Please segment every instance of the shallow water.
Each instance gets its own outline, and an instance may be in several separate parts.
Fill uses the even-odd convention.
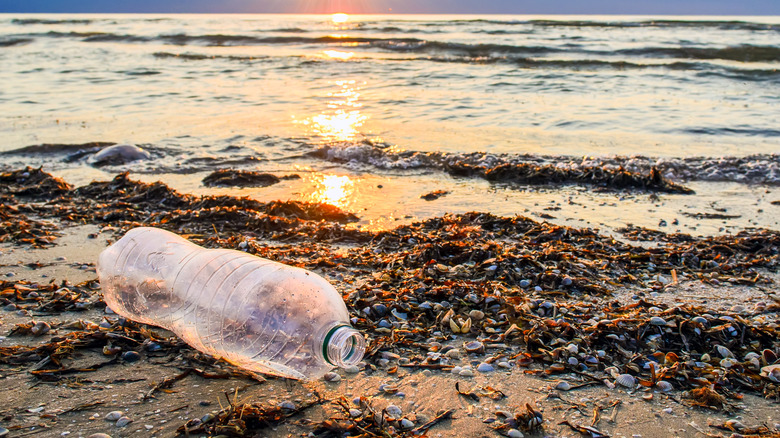
[[[331,202],[362,217],[358,226],[382,228],[443,213],[475,210],[530,215],[556,222],[585,226],[616,227],[629,223],[667,230],[711,234],[758,226],[778,229],[776,189],[780,174],[780,17],[691,17],[354,16],[339,24],[329,16],[231,15],[111,16],[0,15],[0,113],[1,152],[43,143],[76,144],[98,141],[137,144],[151,153],[152,159],[99,168],[92,166],[89,153],[60,148],[0,156],[4,166],[41,165],[79,185],[129,170],[145,181],[162,179],[179,190],[197,193],[239,193],[262,199],[300,199]],[[473,162],[542,162],[558,166],[608,165],[646,171],[658,163],[666,176],[697,190],[695,195],[653,195],[643,192],[594,191],[594,186],[502,184],[447,174],[442,163],[462,160]],[[203,176],[219,168],[242,168],[303,177],[259,189],[212,189],[201,186]],[[700,211],[740,217],[723,220],[689,217]],[[434,201],[425,201],[418,196],[440,188],[450,193]]]

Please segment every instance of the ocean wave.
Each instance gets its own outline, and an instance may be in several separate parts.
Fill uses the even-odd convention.
[[[588,157],[552,156],[529,154],[492,154],[479,152],[462,154],[440,152],[392,151],[383,145],[362,143],[351,145],[328,145],[320,147],[308,155],[324,160],[341,163],[363,164],[386,170],[407,169],[423,169],[436,170],[460,177],[474,177],[496,182],[509,182],[525,184],[574,183],[605,185],[621,178],[627,178],[622,172],[627,172],[632,175],[651,176],[655,170],[664,179],[670,181],[725,181],[755,184],[780,185],[780,154],[764,154],[741,157],[718,157],[658,158],[639,156]],[[629,180],[623,179],[623,186],[656,190],[663,186],[650,186],[646,179]]]
[[[0,47],[8,47],[21,45],[28,44],[34,40],[30,38],[0,38]]]
[[[179,53],[181,54],[166,52],[154,52],[152,56],[163,59],[168,58],[172,58],[190,61],[212,60],[217,59],[221,59],[237,61],[251,61],[264,59],[268,59],[268,56],[252,56],[230,55],[216,55],[192,53]]]
[[[464,20],[454,20],[440,23],[436,22],[427,25],[444,26],[455,24],[485,24],[513,26],[521,25],[526,26],[543,27],[606,28],[698,28],[722,30],[769,31],[780,32],[780,25],[771,23],[762,23],[734,20],[642,20],[620,21],[576,20],[504,20],[482,19],[468,19]]]
[[[693,59],[714,60],[712,59],[729,60],[743,62],[767,62],[780,61],[780,47],[776,46],[759,46],[747,44],[736,46],[732,46],[720,48],[700,47],[649,47],[633,49],[625,49],[612,52],[605,52],[612,54],[634,56],[648,56]]]
[[[38,24],[49,25],[70,24],[71,25],[85,25],[90,24],[95,21],[91,19],[48,19],[28,18],[20,19],[18,18],[10,20],[12,24],[21,25],[34,25]]]

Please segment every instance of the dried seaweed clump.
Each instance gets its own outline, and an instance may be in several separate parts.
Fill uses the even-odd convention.
[[[23,169],[0,173],[0,193],[21,197],[39,198],[44,197],[49,201],[55,197],[64,195],[72,189],[72,186],[61,179],[53,176],[45,172],[40,168],[35,168],[27,167]]]

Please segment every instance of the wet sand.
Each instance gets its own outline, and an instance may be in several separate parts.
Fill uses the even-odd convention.
[[[268,205],[233,199],[189,199],[160,185],[141,185],[122,180],[86,189],[62,188],[48,177],[20,182],[4,173],[4,239],[0,251],[4,311],[0,312],[0,391],[7,395],[0,404],[0,426],[17,436],[86,436],[99,432],[115,436],[174,436],[177,430],[195,430],[192,435],[265,436],[339,436],[346,431],[367,436],[408,435],[447,410],[451,413],[429,428],[428,436],[500,436],[515,427],[527,436],[656,436],[732,435],[711,425],[728,423],[735,431],[762,436],[778,436],[778,384],[759,376],[745,353],[778,354],[777,233],[757,230],[746,236],[711,239],[627,231],[618,241],[595,233],[523,220],[479,215],[438,218],[419,225],[373,235],[341,227],[338,212],[286,203]],[[146,222],[183,233],[202,244],[242,249],[319,272],[335,284],[370,343],[364,369],[354,374],[339,370],[337,381],[300,382],[245,374],[231,365],[202,356],[163,330],[122,322],[103,305],[93,269],[98,253],[125,229]],[[660,333],[655,352],[647,345],[592,334],[619,319],[621,332],[642,339]],[[700,339],[712,344],[682,346],[693,315],[709,320]],[[674,386],[670,392],[641,382],[651,380],[650,359]],[[711,387],[721,397],[707,407],[689,395],[697,387]],[[393,404],[412,425],[368,415],[370,408],[379,413]],[[728,345],[739,363],[724,368],[714,343]],[[609,372],[611,365],[637,379],[631,387],[620,386]],[[103,418],[114,410],[133,421],[122,427]],[[520,240],[528,235],[528,251],[521,254],[510,243]],[[473,325],[467,334],[452,332],[470,317]],[[529,412],[540,412],[542,423],[529,428]],[[362,412],[352,421],[339,403]],[[237,413],[242,403],[266,410],[262,420],[249,406]],[[389,316],[389,308],[409,314],[406,320]],[[646,323],[653,317],[665,318],[665,327]],[[31,321],[49,329],[36,337]],[[454,374],[451,368],[471,366],[471,373]],[[478,341],[484,346],[469,354],[466,345]],[[587,311],[603,320],[592,324],[582,313]],[[478,364],[490,364],[494,371],[477,372]],[[629,247],[629,238],[653,238]],[[413,286],[428,288],[412,300]],[[728,326],[739,331],[739,337],[728,337]],[[62,287],[72,295],[56,298]],[[594,428],[577,432],[569,425]],[[577,388],[565,391],[561,381]],[[559,330],[568,323],[575,331]],[[634,355],[619,354],[630,347]]]

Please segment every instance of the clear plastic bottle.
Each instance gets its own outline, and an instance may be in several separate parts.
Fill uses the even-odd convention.
[[[362,359],[366,343],[360,333],[350,326],[348,311],[339,293],[324,278],[310,271],[285,265],[242,252],[228,249],[205,249],[167,231],[155,228],[140,227],[131,230],[100,254],[97,270],[105,301],[112,310],[128,319],[168,329],[198,350],[253,371],[309,380],[318,378],[336,366],[354,365]]]

